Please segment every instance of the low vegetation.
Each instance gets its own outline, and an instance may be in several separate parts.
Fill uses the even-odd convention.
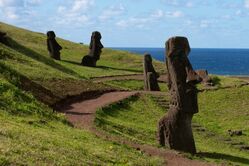
[[[107,81],[103,83],[93,83],[91,78],[117,75],[142,74],[142,57],[123,51],[116,51],[109,49],[104,49],[97,68],[84,67],[80,65],[82,57],[88,53],[88,47],[58,38],[58,42],[62,45],[63,49],[61,53],[62,61],[55,61],[49,57],[46,48],[46,34],[37,33],[14,27],[0,22],[0,29],[8,33],[10,48],[0,43],[0,153],[0,165],[44,165],[100,165],[104,164],[117,165],[163,165],[163,160],[152,156],[148,156],[141,152],[123,145],[108,141],[97,137],[88,131],[73,128],[66,120],[65,115],[53,111],[49,106],[71,96],[78,96],[86,92],[105,91],[116,89],[135,90],[143,90],[143,81],[131,80]],[[248,110],[249,104],[249,86],[242,86],[246,83],[238,79],[220,76],[213,76],[216,84],[214,88],[207,88],[202,85],[197,86],[202,91],[199,95],[199,113],[193,118],[193,126],[198,152],[198,156],[187,156],[193,159],[202,160],[233,165],[249,165],[248,148],[249,136],[249,114]],[[158,96],[143,94],[98,110],[95,122],[98,130],[142,144],[147,144],[158,147],[156,139],[157,122],[168,111],[169,101],[166,83],[160,83],[160,89],[166,93]],[[156,69],[160,73],[165,72],[165,64],[154,61]],[[230,136],[228,130],[240,130],[244,133],[240,136]]]
[[[73,128],[67,123],[62,114],[58,114],[54,112],[49,108],[39,102],[30,94],[22,91],[1,77],[0,80],[0,123],[1,127],[0,132],[0,165],[32,165],[35,163],[38,165],[78,165],[83,164],[97,165],[105,163],[111,164],[130,165],[144,165],[149,164],[153,165],[164,162],[162,160],[157,158],[148,156],[134,149],[129,148],[125,145],[121,145],[103,140],[86,131]]]
[[[144,81],[136,80],[114,80],[112,81],[108,81],[104,82],[104,83],[113,87],[115,87],[120,89],[129,90],[144,90]],[[167,92],[165,91],[169,90],[167,89],[167,85],[164,83],[159,83],[159,84],[161,91]]]
[[[199,94],[199,113],[194,116],[193,123],[193,127],[198,153],[197,157],[191,158],[196,159],[220,163],[227,165],[249,165],[249,149],[248,151],[249,143],[249,130],[248,125],[249,121],[248,117],[249,91],[248,85],[243,87],[237,88],[222,89],[214,91],[206,91]],[[156,141],[157,122],[168,110],[167,104],[169,99],[167,95],[161,96],[142,95],[142,96],[125,101],[99,110],[97,116],[95,123],[99,129],[114,135],[126,138],[139,143],[148,144],[155,146],[160,146]],[[227,130],[239,130],[243,131],[243,136],[230,136]]]

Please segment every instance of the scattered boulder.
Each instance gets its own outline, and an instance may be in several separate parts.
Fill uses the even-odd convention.
[[[200,77],[202,78],[202,83],[205,85],[209,86],[213,86],[214,85],[212,79],[208,74],[208,71],[206,70],[197,70],[195,71],[199,76]]]
[[[88,55],[84,56],[81,63],[83,66],[96,67],[96,65],[97,61],[100,59],[101,52],[103,51],[101,51],[104,47],[101,42],[102,41],[100,41],[102,37],[100,32],[96,31],[92,33],[91,40],[89,48],[90,50]]]
[[[192,131],[191,122],[192,124],[192,118],[194,114],[198,113],[197,94],[198,91],[195,84],[200,83],[202,80],[196,73],[193,69],[188,57],[190,51],[190,47],[187,38],[183,37],[174,37],[169,39],[166,43],[166,63],[168,74],[168,84],[170,92],[170,107],[168,113],[159,121],[158,128],[158,140],[160,145],[164,146],[168,146],[169,148],[177,150],[194,154],[196,151],[195,143]]]
[[[9,45],[7,37],[7,33],[0,31],[0,42],[6,45]]]
[[[232,137],[233,136],[239,136],[243,135],[243,134],[242,130],[228,130],[228,134]]]
[[[155,70],[152,63],[152,58],[150,54],[145,54],[144,57],[144,64],[143,62],[144,70],[144,90],[147,91],[160,91],[160,90],[157,79],[159,78],[159,75]]]
[[[57,42],[55,38],[56,36],[54,32],[55,31],[48,31],[47,34],[47,48],[51,57],[56,60],[60,60],[61,59],[60,56],[60,50],[62,50],[62,48]]]

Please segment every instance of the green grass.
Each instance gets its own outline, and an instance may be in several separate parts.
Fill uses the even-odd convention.
[[[245,81],[237,78],[234,78],[226,76],[215,75],[211,75],[211,77],[215,86],[211,88],[213,88],[220,89],[230,87],[238,87],[246,83]],[[208,87],[206,87],[202,84],[199,84],[197,85],[198,89],[204,89]]]
[[[194,124],[206,130],[203,132],[198,131],[198,128],[194,127],[194,132],[197,149],[199,153],[197,157],[192,157],[190,158],[220,163],[236,165],[249,165],[249,151],[240,150],[238,146],[233,146],[234,143],[241,143],[244,145],[248,145],[249,139],[248,135],[249,121],[248,115],[249,115],[248,109],[249,99],[249,86],[229,89],[220,89],[222,90],[204,92],[199,94],[199,113],[194,116]],[[157,122],[168,110],[158,106],[151,96],[142,96],[139,98],[134,98],[121,103],[104,108],[98,111],[98,114],[96,120],[96,124],[100,130],[138,142],[148,144],[155,146],[159,146],[156,140]],[[244,136],[230,137],[227,132],[228,129],[237,130],[243,130]]]
[[[114,165],[155,165],[163,162],[162,160],[154,157],[150,157],[134,149],[129,148],[125,145],[121,145],[103,140],[86,131],[73,128],[69,125],[66,122],[63,115],[55,113],[51,109],[35,100],[35,99],[32,95],[20,90],[2,77],[0,79],[0,93],[1,91],[0,102],[0,165],[82,165],[100,165],[105,164]]]
[[[116,51],[109,49],[103,49],[103,52],[97,68],[84,67],[80,65],[83,56],[88,55],[88,46],[83,45],[58,38],[57,39],[58,43],[63,47],[61,54],[62,61],[56,61],[49,58],[46,46],[46,36],[45,34],[28,31],[23,29],[14,27],[0,22],[0,30],[7,32],[11,40],[12,49],[27,57],[28,59],[32,59],[41,63],[46,66],[48,70],[40,70],[44,72],[49,70],[48,66],[56,69],[65,74],[69,74],[79,78],[87,78],[105,76],[116,75],[131,74],[142,73],[142,56],[140,56],[123,51]],[[32,67],[33,71],[30,70],[30,74],[35,77],[44,77],[43,73],[39,74],[39,69],[35,67],[35,63]],[[157,61],[154,62],[156,69],[161,72],[165,70],[164,64]],[[46,76],[56,77],[58,74],[47,74]],[[21,63],[21,59],[17,62]],[[21,66],[18,68],[22,70]],[[90,33],[89,35],[89,41],[90,39]]]
[[[124,89],[139,90],[143,89],[143,81],[108,81],[105,85],[93,83],[89,79],[93,77],[133,74],[142,73],[142,57],[123,51],[116,51],[104,48],[97,68],[84,67],[79,65],[83,56],[88,53],[88,47],[58,38],[58,42],[62,45],[63,49],[61,53],[62,61],[55,61],[49,57],[46,48],[46,35],[29,31],[2,23],[0,23],[0,29],[8,33],[11,46],[8,47],[0,43],[0,127],[0,165],[52,165],[77,165],[81,164],[90,165],[112,164],[121,165],[160,165],[162,160],[144,154],[131,148],[101,139],[86,131],[72,128],[65,120],[64,115],[55,113],[47,106],[36,100],[32,94],[21,90],[21,78],[26,77],[52,94],[52,98],[43,93],[41,98],[46,98],[54,103],[68,96],[78,95],[86,91],[105,90],[110,88],[108,85]],[[239,165],[249,165],[249,152],[240,149],[236,144],[249,145],[249,133],[249,90],[248,86],[240,87],[244,82],[237,79],[220,76],[214,76],[217,90],[204,92],[199,95],[199,102],[200,112],[194,118],[193,122],[206,130],[201,132],[194,128],[197,148],[200,153],[196,158],[221,163]],[[158,146],[156,139],[157,122],[168,110],[157,105],[161,102],[151,96],[143,95],[98,110],[96,121],[98,128],[112,134],[140,143]],[[230,137],[226,131],[230,129],[243,131],[243,136],[237,137]],[[165,72],[165,65],[155,60],[154,65],[158,72]],[[166,84],[160,84],[162,91],[167,91]],[[33,94],[37,87],[30,87]],[[229,89],[221,89],[225,87],[234,87]],[[163,98],[167,101],[166,93]],[[200,84],[198,88],[204,88]]]
[[[153,145],[157,145],[156,138],[156,131],[157,123],[159,119],[165,112],[153,101],[151,97],[146,95],[142,95],[141,97],[135,97],[128,99],[123,102],[106,107],[101,109],[97,111],[97,114],[95,122],[97,126],[107,132],[118,135],[136,142],[140,143]]]
[[[104,49],[101,60],[98,62],[99,67],[95,68],[84,67],[79,65],[81,58],[88,53],[88,47],[58,38],[58,42],[63,46],[62,57],[62,61],[55,61],[49,57],[46,48],[46,34],[33,32],[18,28],[2,23],[0,23],[0,29],[8,33],[9,36],[10,48],[0,43],[0,114],[0,165],[101,165],[153,165],[162,164],[162,159],[148,156],[141,152],[123,145],[101,139],[87,131],[76,129],[72,127],[67,123],[63,114],[56,113],[52,109],[36,100],[33,94],[38,97],[48,100],[53,104],[69,96],[78,95],[84,92],[89,91],[107,90],[111,88],[107,85],[94,83],[87,79],[94,77],[112,75],[133,74],[142,72],[142,57],[122,51],[115,51],[108,49]],[[25,87],[33,93],[32,94],[21,90],[25,82],[20,81],[24,78],[27,78],[34,83]],[[157,62],[158,66],[163,65]]]
[[[112,81],[106,81],[105,84],[110,85],[114,87],[120,88],[126,90],[144,90],[144,82],[139,80],[116,80]],[[161,91],[165,92],[168,91],[167,84],[165,83],[159,83],[159,88],[160,86]]]
[[[45,88],[53,94],[57,99],[50,102],[45,102],[52,104],[68,96],[77,95],[89,91],[94,91],[110,89],[112,87],[101,84],[97,84],[87,80],[93,77],[98,77],[114,75],[121,75],[142,73],[142,56],[141,56],[123,51],[116,51],[109,49],[104,49],[102,54],[101,59],[98,63],[98,67],[94,68],[81,66],[80,64],[82,57],[88,53],[88,46],[83,45],[58,38],[58,42],[62,45],[63,49],[61,53],[62,60],[58,61],[51,59],[48,55],[46,43],[46,35],[44,34],[30,31],[2,23],[0,23],[0,29],[8,34],[9,38],[10,48],[0,43],[0,70],[7,79],[11,73],[11,82],[13,77],[19,77],[24,76]],[[155,61],[154,63],[158,71],[164,71],[164,66],[162,62]],[[43,96],[46,99],[51,97]],[[19,84],[18,80],[16,84]]]

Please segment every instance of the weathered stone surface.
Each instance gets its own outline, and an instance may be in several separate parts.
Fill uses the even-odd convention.
[[[208,74],[208,71],[206,70],[197,70],[195,71],[199,76],[200,77],[202,78],[202,83],[208,86],[213,86],[214,85],[212,79]]]
[[[144,90],[149,91],[160,91],[160,90],[157,79],[159,78],[159,75],[155,70],[152,63],[152,58],[150,54],[145,54],[144,57],[144,65],[143,63],[144,67]]]
[[[83,57],[81,64],[85,66],[93,67],[97,67],[96,66],[97,61],[100,59],[101,52],[103,51],[101,51],[104,47],[101,42],[102,41],[100,41],[102,37],[101,36],[100,32],[96,31],[92,33],[91,40],[89,48],[90,49],[89,54]]]
[[[166,55],[167,57],[166,64],[168,72],[168,84],[170,91],[170,98],[171,96],[170,107],[168,113],[159,121],[158,128],[158,137],[160,145],[167,146],[172,149],[192,153],[196,153],[196,149],[191,126],[193,114],[198,113],[197,90],[195,84],[201,82],[201,78],[196,74],[191,65],[187,57],[190,51],[190,47],[187,38],[183,37],[174,37],[169,39],[166,43]]]
[[[0,42],[6,45],[8,45],[8,43],[7,34],[4,32],[0,31]]]
[[[47,48],[51,57],[54,59],[58,60],[62,59],[60,57],[60,51],[62,48],[57,42],[55,38],[56,36],[54,32],[52,31],[48,31],[47,34]]]

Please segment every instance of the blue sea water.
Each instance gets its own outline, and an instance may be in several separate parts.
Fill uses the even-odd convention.
[[[224,75],[249,75],[249,49],[216,49],[192,48],[189,57],[190,60],[194,69],[207,69],[209,73],[213,74]],[[164,61],[165,57],[165,49],[163,48],[112,48],[118,50],[123,50],[128,51],[133,53],[137,53],[142,55],[145,53],[149,53],[156,59],[162,61]]]

